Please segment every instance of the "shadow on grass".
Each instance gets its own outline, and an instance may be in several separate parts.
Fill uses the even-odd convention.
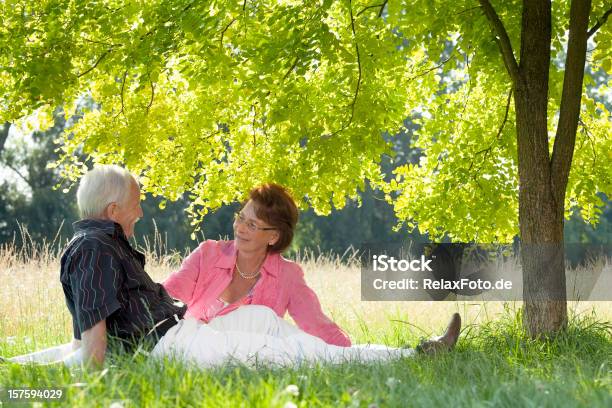
[[[531,339],[523,328],[522,315],[522,309],[515,313],[508,311],[498,320],[485,323],[478,326],[469,326],[464,329],[463,338],[461,344],[462,349],[476,351],[503,356],[518,364],[561,358],[571,356],[582,361],[604,361],[609,360],[612,353],[612,322],[598,320],[594,312],[588,315],[579,316],[571,313],[567,328],[553,337],[544,339]]]

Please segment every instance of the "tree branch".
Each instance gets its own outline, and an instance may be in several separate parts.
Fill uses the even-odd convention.
[[[360,88],[362,77],[362,72],[360,54],[358,43],[356,38],[356,34],[353,15],[352,10],[352,2],[353,1],[349,0],[349,9],[351,21],[351,28],[353,36],[355,43],[356,54],[358,67],[358,73],[357,86],[356,84],[353,100],[351,104],[351,115],[347,127],[352,123],[354,116],[355,105],[357,100]]]
[[[444,60],[439,64],[426,70],[419,73],[408,79],[411,81],[417,78],[425,75],[435,70],[440,68],[450,61],[454,56],[454,48],[448,58]]]
[[[499,139],[501,135],[505,125],[508,119],[509,111],[513,92],[513,88],[511,88],[509,92],[505,109],[505,112],[503,120],[501,125],[496,135],[495,139]]]
[[[92,40],[84,36],[82,36],[83,40],[90,43],[94,44],[103,45],[110,48],[119,47],[123,46],[123,44],[118,44],[110,43],[94,40]]]
[[[124,92],[126,80],[128,74],[128,70],[127,68],[124,72],[122,80],[121,90],[120,94],[121,106],[121,110],[113,117],[116,118],[122,114],[125,116],[124,109]]]
[[[253,147],[256,147],[256,120],[257,110],[255,105],[258,103],[256,102],[250,106],[253,113],[252,127],[253,135],[252,133],[253,141]]]
[[[358,17],[366,11],[370,9],[376,8],[380,8],[379,9],[378,17],[381,17],[382,13],[382,12],[388,1],[389,0],[385,0],[384,2],[380,4],[376,4],[369,6],[367,6],[365,7],[356,14],[355,17]]]
[[[513,83],[517,83],[519,79],[519,68],[512,47],[509,37],[502,22],[489,1],[487,0],[479,0],[480,3],[485,15],[491,24],[493,29],[497,35],[496,40],[500,49],[506,69],[512,79]]]
[[[488,147],[474,153],[475,156],[484,153],[485,155],[481,163],[484,163],[487,159],[492,149],[495,142],[499,139],[508,120],[510,106],[513,92],[514,88],[511,88],[509,92],[505,109],[504,117],[498,131],[496,135],[492,140]],[[468,173],[471,170],[475,162],[472,160],[468,169]]]
[[[464,104],[463,109],[461,115],[462,118],[464,114],[468,104],[471,93],[473,87],[471,79],[472,77],[470,71],[469,57],[466,51],[464,54],[464,58],[467,69],[468,79],[468,89],[466,97],[464,99]]]
[[[223,40],[225,32],[229,29],[229,28],[236,20],[236,18],[233,18],[225,27],[221,32],[220,41],[220,49],[222,49],[223,45]]]
[[[122,82],[121,91],[121,113],[125,112],[124,111],[124,93],[127,75],[128,75],[128,69],[126,69],[124,73]]]
[[[353,99],[350,105],[351,109],[351,114],[349,120],[338,130],[330,135],[333,136],[344,130],[350,126],[354,118],[355,106],[358,96],[361,84],[362,77],[362,73],[360,53],[359,48],[356,37],[356,34],[352,9],[352,0],[349,0],[349,11],[351,24],[351,28],[353,37],[355,44],[356,53],[358,68],[358,73],[357,84],[355,88]]]
[[[283,79],[283,81],[287,79],[291,73],[296,67],[299,60],[299,57],[296,57],[292,65],[288,70],[284,76]]]
[[[602,17],[598,19],[596,24],[587,32],[587,38],[589,38],[594,34],[595,34],[600,27],[607,21],[607,19],[612,12],[612,8],[610,8],[604,13]]]
[[[153,103],[155,91],[155,86],[153,82],[151,80],[149,75],[149,81],[151,89],[151,95],[150,100],[146,108],[146,109],[147,115]]]
[[[580,112],[580,105],[581,101],[588,35],[588,22],[591,6],[591,0],[583,0],[581,1],[572,1],[570,8],[569,34],[562,94],[559,112],[559,117],[550,165],[551,169],[551,182],[557,203],[562,201],[564,197],[573,155]]]
[[[365,7],[356,14],[355,17],[358,17],[366,11],[370,9],[377,8],[381,7],[383,5],[381,4],[373,4],[375,5],[367,6]]]
[[[382,2],[384,3],[380,6],[380,11],[378,13],[378,17],[382,17],[382,14],[384,10],[385,12],[385,7],[387,4],[389,0],[386,0]]]
[[[585,136],[589,141],[591,146],[591,149],[593,154],[593,158],[591,171],[594,171],[595,167],[596,164],[598,160],[597,153],[595,149],[595,144],[589,130],[588,126],[579,118],[579,123],[582,127],[583,132]]]
[[[77,74],[77,78],[79,78],[85,75],[94,70],[105,57],[112,52],[113,48],[111,47],[100,56],[96,61],[93,66],[88,69],[85,71],[79,74]]]
[[[383,16],[382,15],[386,6],[388,2],[388,0],[385,0],[382,4],[379,11],[378,16],[379,18]]]
[[[456,15],[460,15],[474,10],[479,9],[482,7],[480,6],[474,6],[476,7],[471,7],[463,10],[455,14]]]
[[[15,173],[32,189],[34,189],[34,188],[30,180],[27,178],[16,168],[9,162],[5,162],[4,165],[10,169]]]
[[[192,8],[196,2],[195,0],[185,6],[176,16],[172,16],[161,22],[152,28],[146,33],[142,35],[138,38],[142,41],[143,40],[147,37],[152,35],[158,28],[165,26],[166,23],[170,22],[174,18],[181,16],[183,14],[191,8]]]

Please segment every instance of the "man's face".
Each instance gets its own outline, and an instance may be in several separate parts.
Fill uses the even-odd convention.
[[[120,224],[126,237],[129,238],[133,236],[135,224],[144,214],[140,205],[140,190],[136,182],[134,181],[130,184],[130,189],[127,197],[125,201],[121,203],[110,203],[108,209],[108,218],[117,223]]]

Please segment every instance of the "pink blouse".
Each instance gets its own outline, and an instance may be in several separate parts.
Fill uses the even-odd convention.
[[[284,258],[279,253],[269,253],[262,266],[259,280],[252,290],[250,303],[267,306],[274,310],[282,318],[287,311],[301,330],[324,340],[329,344],[347,347],[351,345],[349,337],[330,319],[324,314],[317,296],[306,284],[303,272],[299,265]],[[206,240],[184,260],[180,269],[165,280],[163,285],[170,295],[184,302],[188,308],[185,316],[207,321],[211,318],[207,311],[218,301],[221,294],[231,281],[237,255],[233,241],[222,241]],[[223,314],[230,311],[223,309]]]
[[[224,315],[238,308],[243,305],[252,304],[253,292],[255,286],[259,283],[259,278],[257,282],[251,289],[248,294],[232,303],[231,304],[223,300],[219,297],[211,302],[203,311],[201,320],[207,323],[216,317]]]

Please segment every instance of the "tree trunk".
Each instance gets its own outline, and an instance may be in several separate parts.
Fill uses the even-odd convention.
[[[12,123],[6,122],[0,127],[0,154],[2,154],[6,140],[7,140],[11,124]]]
[[[549,155],[547,120],[548,85],[551,37],[551,4],[549,0],[525,0],[523,8],[519,73],[515,86],[515,105],[517,122],[519,178],[519,220],[521,239],[521,256],[523,272],[524,325],[532,337],[548,336],[557,332],[567,325],[567,308],[563,237],[565,193],[572,160],[580,108],[588,33],[588,22],[591,4],[591,0],[575,0],[571,3],[569,36],[559,120],[552,156]]]
[[[523,6],[519,74],[518,80],[515,84],[515,104],[517,124],[519,185],[519,221],[521,240],[521,257],[523,274],[524,324],[530,335],[536,337],[556,332],[566,325],[567,320],[563,247],[563,201],[557,201],[553,189],[549,154],[547,113],[551,34],[551,1],[525,0]]]

